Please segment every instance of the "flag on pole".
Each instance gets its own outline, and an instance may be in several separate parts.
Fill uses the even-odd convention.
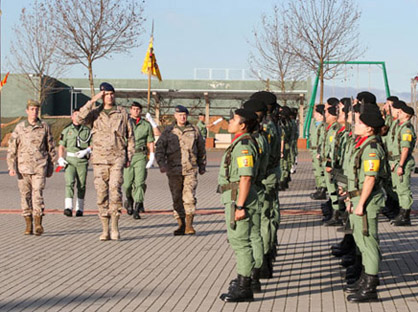
[[[2,81],[1,79],[0,86],[1,87],[2,87],[6,84],[9,74],[9,72],[8,72],[3,79]]]
[[[162,80],[159,68],[157,64],[157,63],[153,48],[153,37],[151,37],[146,55],[142,67],[142,73],[148,74],[150,69],[151,75],[157,77],[161,82]]]

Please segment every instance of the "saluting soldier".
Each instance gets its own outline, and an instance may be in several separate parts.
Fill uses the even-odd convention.
[[[99,239],[105,241],[110,239],[115,240],[119,240],[120,236],[118,223],[122,208],[122,196],[123,168],[129,166],[135,150],[135,144],[132,124],[125,109],[115,104],[115,90],[111,84],[104,82],[100,86],[100,92],[97,94],[82,107],[76,119],[78,123],[92,125],[92,154],[91,161],[93,165],[94,177],[94,182],[97,194],[97,205],[99,209],[99,217],[101,221],[103,231]],[[95,102],[102,98],[103,104],[96,107]],[[109,221],[111,221],[111,230],[109,234]]]
[[[356,115],[356,119],[354,131],[357,136],[356,142],[353,148],[350,156],[348,165],[351,171],[348,171],[348,196],[350,203],[347,209],[351,213],[350,220],[356,245],[361,253],[364,270],[357,282],[346,287],[345,291],[352,294],[347,297],[348,301],[353,302],[362,302],[373,301],[377,299],[377,295],[376,288],[379,283],[378,276],[381,254],[379,245],[378,230],[378,215],[381,208],[384,204],[384,194],[380,182],[385,176],[385,153],[378,135],[382,126],[384,126],[384,121],[380,113],[378,106],[374,104],[367,103],[361,104],[363,113]]]
[[[142,105],[139,103],[134,101],[131,106],[130,111],[130,121],[132,124],[135,140],[135,153],[130,164],[130,166],[124,169],[124,178],[123,187],[126,196],[126,200],[124,204],[128,214],[133,216],[134,219],[140,219],[140,212],[144,212],[144,199],[146,188],[147,169],[151,168],[155,159],[155,154],[154,133],[151,124],[141,117],[142,109]],[[146,158],[149,152],[149,160]]]
[[[79,113],[79,108],[74,109],[71,118],[73,122],[63,130],[60,137],[58,153],[58,165],[65,168],[65,180],[66,184],[65,191],[65,202],[64,215],[71,217],[73,212],[73,208],[74,186],[77,181],[77,189],[76,212],[75,216],[79,217],[83,216],[85,195],[86,191],[86,182],[89,156],[91,152],[90,144],[91,138],[91,132],[90,128],[84,125],[80,125],[77,121],[77,116]],[[66,157],[64,160],[64,154],[66,151]]]
[[[221,200],[225,207],[225,212],[228,240],[230,245],[235,252],[236,262],[237,279],[231,282],[228,292],[221,295],[219,299],[229,302],[253,301],[253,291],[251,287],[251,276],[254,265],[254,259],[251,244],[251,233],[253,228],[252,217],[259,208],[257,192],[253,180],[257,173],[255,167],[259,152],[255,141],[250,135],[257,125],[257,114],[243,109],[239,109],[234,112],[234,117],[230,119],[228,126],[228,132],[235,135],[231,144],[226,151],[222,159],[218,179],[219,189],[222,193]]]
[[[50,128],[47,123],[39,119],[40,104],[36,101],[32,100],[28,100],[26,109],[27,119],[17,124],[11,136],[8,144],[7,163],[10,176],[17,176],[18,180],[18,186],[21,197],[21,202],[22,214],[25,219],[26,224],[25,235],[29,235],[33,234],[33,219],[35,227],[35,235],[40,236],[44,231],[42,224],[42,219],[45,207],[43,195],[43,191],[45,187],[46,177],[52,176],[56,156],[55,145]]]
[[[206,152],[203,138],[197,127],[188,122],[187,119],[189,112],[187,108],[181,105],[176,105],[174,117],[176,121],[171,125],[166,127],[156,144],[156,158],[161,173],[166,173],[168,178],[169,185],[173,201],[174,216],[178,223],[179,227],[174,231],[174,235],[191,235],[195,234],[193,223],[196,207],[197,172],[202,175],[206,172]]]
[[[395,135],[394,142],[390,149],[392,157],[393,163],[391,168],[392,172],[392,182],[399,200],[400,209],[399,213],[392,222],[393,225],[398,226],[402,226],[411,225],[410,214],[413,201],[411,186],[411,174],[415,167],[415,161],[412,154],[416,143],[416,136],[413,125],[410,120],[414,115],[414,111],[412,107],[407,106],[405,102],[401,101],[398,101],[395,108],[398,114],[398,124]]]

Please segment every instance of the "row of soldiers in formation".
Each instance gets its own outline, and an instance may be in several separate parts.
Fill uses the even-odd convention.
[[[56,157],[59,167],[65,167],[65,215],[73,216],[74,186],[77,185],[76,216],[83,216],[87,168],[89,160],[93,167],[98,209],[103,231],[99,240],[120,240],[118,223],[122,208],[122,185],[126,195],[125,208],[136,219],[140,218],[140,211],[144,209],[147,169],[156,160],[162,173],[166,172],[173,201],[174,215],[179,225],[173,235],[194,235],[193,221],[196,205],[197,174],[204,174],[206,170],[206,152],[201,131],[187,121],[189,112],[183,105],[176,106],[174,116],[175,122],[159,134],[156,123],[149,117],[149,122],[141,118],[142,107],[137,103],[132,104],[129,117],[125,109],[115,105],[115,90],[109,83],[101,83],[99,92],[79,110],[75,110],[72,115],[72,124],[65,128],[61,134],[57,157],[53,138],[48,124],[38,118],[40,107],[39,102],[28,100],[26,112],[29,119],[17,125],[10,138],[7,158],[9,174],[18,177],[18,185],[21,196],[21,205],[26,224],[25,234],[41,235],[44,231],[42,224],[45,206],[43,196],[46,178],[52,176]],[[236,136],[226,151],[220,169],[218,190],[222,195],[222,202],[226,207],[226,217],[229,241],[236,254],[238,278],[232,281],[228,292],[220,297],[226,301],[242,301],[253,300],[253,292],[261,291],[260,278],[272,278],[272,266],[276,253],[276,235],[280,220],[278,191],[286,189],[290,180],[290,172],[295,170],[297,151],[297,112],[286,106],[280,107],[273,93],[261,91],[256,93],[239,109],[232,115],[228,125],[228,131]],[[154,146],[154,133],[161,136]],[[94,104],[101,98],[103,105]]]
[[[378,214],[381,212],[390,219],[394,226],[411,226],[410,214],[413,201],[411,187],[411,174],[415,167],[415,162],[412,154],[416,143],[416,135],[411,120],[414,115],[414,110],[394,96],[388,97],[381,110],[377,104],[375,95],[369,92],[360,92],[354,100],[347,98],[340,99],[329,98],[325,105],[316,105],[314,111],[310,134],[311,149],[316,186],[316,191],[310,195],[312,199],[319,200],[329,198],[322,206],[324,226],[335,226],[344,225],[341,230],[346,234],[340,243],[332,246],[332,254],[338,257],[343,257],[341,264],[347,268],[345,276],[347,283],[344,289],[349,294],[347,298],[349,302],[364,302],[377,300],[376,288],[379,284],[378,274],[381,257],[378,235]]]

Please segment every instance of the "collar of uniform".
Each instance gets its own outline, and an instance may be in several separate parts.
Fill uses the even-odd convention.
[[[399,126],[405,125],[409,124],[407,123],[411,121],[410,120],[406,120],[403,122],[399,122]]]
[[[185,129],[189,127],[190,126],[192,125],[188,122],[190,121],[186,121],[186,124],[182,127]],[[181,130],[180,126],[178,126],[176,122],[173,123],[174,127],[175,127]]]
[[[237,139],[246,133],[238,133],[236,134],[235,135],[231,142],[232,143]]]
[[[142,118],[140,117],[138,118],[133,118],[133,119],[135,123],[135,125],[137,125],[141,123],[142,122]]]
[[[364,137],[359,137],[359,138],[355,146],[355,148],[357,148],[361,146],[369,137],[370,136],[366,136]]]
[[[338,131],[338,133],[340,133],[344,131],[345,129],[345,125],[341,127]]]
[[[328,131],[335,123],[336,122],[333,123],[328,125],[329,126],[325,129]]]
[[[41,127],[42,125],[41,120],[38,118],[37,117],[36,123],[33,125],[29,123],[28,119],[25,120],[25,127],[31,126],[32,127],[38,126]]]

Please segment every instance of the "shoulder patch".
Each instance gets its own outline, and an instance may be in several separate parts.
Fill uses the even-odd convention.
[[[372,142],[370,145],[370,147],[376,149],[377,147],[377,143],[376,142]]]
[[[368,156],[371,157],[376,157],[376,153],[369,153]]]
[[[243,154],[247,154],[250,152],[247,150],[241,150],[241,153]]]
[[[241,141],[242,145],[248,145],[249,142],[248,139],[242,139]]]
[[[253,157],[250,155],[246,156],[243,156],[237,157],[237,162],[238,168],[248,167],[252,167],[254,166],[253,161]]]

